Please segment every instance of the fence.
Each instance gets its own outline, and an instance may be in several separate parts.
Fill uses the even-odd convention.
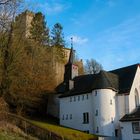
[[[23,118],[24,117],[17,116],[17,115],[5,112],[0,112],[0,121],[4,120],[10,123],[15,125],[23,130],[26,134],[31,134],[29,135],[35,136],[42,140],[65,140],[67,139],[63,138],[64,137],[57,134],[55,134],[55,133],[48,130],[40,127],[33,124],[29,121]]]

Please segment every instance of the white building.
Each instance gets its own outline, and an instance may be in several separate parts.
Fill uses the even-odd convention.
[[[97,74],[93,74],[78,76],[78,67],[73,64],[73,50],[71,50],[69,61],[66,65],[65,68],[64,82],[61,85],[58,90],[61,94],[60,99],[60,124],[64,126],[76,129],[98,135],[102,140],[140,140],[140,111],[139,107],[140,93],[140,68],[139,64],[137,64],[107,72],[108,71],[101,71]]]
[[[122,139],[125,140],[140,140],[140,108],[136,108],[136,110],[135,110],[130,114],[125,115],[120,121],[123,123],[121,123],[122,133]]]

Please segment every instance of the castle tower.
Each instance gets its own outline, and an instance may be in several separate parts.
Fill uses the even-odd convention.
[[[74,65],[74,51],[72,46],[71,49],[70,54],[68,62],[65,66],[64,81],[64,82],[66,85],[66,90],[69,90],[73,88],[73,81],[72,81],[74,77],[78,76],[78,66],[76,65]]]
[[[17,34],[23,35],[21,36],[24,38],[29,38],[30,36],[30,29],[32,20],[34,16],[34,13],[30,11],[26,10],[26,11],[22,13],[17,16],[15,21],[16,25],[16,30]]]
[[[102,84],[99,88],[92,91],[92,101],[94,118],[93,121],[94,122],[93,129],[94,134],[102,136],[113,137],[115,137],[115,128],[117,127],[116,120],[116,101],[115,102],[116,96],[116,92],[117,92],[115,88],[112,88],[113,82],[112,84],[112,79],[113,79],[117,81],[117,76],[111,73],[108,73],[104,71],[100,71],[100,73],[95,77],[99,77],[97,78],[98,83]]]

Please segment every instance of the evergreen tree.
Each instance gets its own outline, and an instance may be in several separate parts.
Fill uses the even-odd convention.
[[[51,34],[52,34],[51,38],[52,36],[51,44],[52,42],[52,46],[63,46],[63,48],[65,44],[63,32],[62,33],[63,29],[63,28],[61,24],[60,23],[56,23],[53,28]]]
[[[37,12],[39,13],[36,13],[31,23],[31,27],[30,31],[31,35],[31,38],[37,42],[44,45],[49,45],[49,30],[46,26],[45,17],[41,12]]]

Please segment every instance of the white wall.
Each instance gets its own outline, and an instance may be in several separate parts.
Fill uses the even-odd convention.
[[[120,124],[119,120],[126,114],[126,111],[128,114],[128,95],[118,95],[118,93],[115,97],[115,103],[116,107],[115,105],[116,110],[115,108],[116,114],[115,112],[116,115],[115,116],[114,125],[115,129],[119,129],[119,130],[121,134],[120,128]]]
[[[117,138],[113,137],[99,137],[98,140],[119,140]]]
[[[135,89],[137,89],[139,94],[139,101],[140,99],[140,69],[139,66],[136,72],[136,75],[135,75],[131,89],[129,95],[117,95],[116,98],[116,106],[117,110],[118,114],[117,112],[117,118],[118,116],[117,120],[119,120],[126,114],[130,113],[136,108],[135,103]]]
[[[93,108],[94,120],[94,134],[105,136],[113,136],[115,135],[114,122],[116,114],[115,102],[115,98],[116,92],[112,91],[114,90],[108,89],[99,89],[101,90],[97,90],[97,94],[96,96],[96,91],[93,91],[92,93],[93,99],[92,104]],[[95,113],[96,115],[96,110],[98,110],[98,114],[96,117]],[[98,134],[97,132],[97,126],[99,130]],[[112,101],[112,105],[111,103]]]
[[[116,103],[116,119],[115,117],[116,120],[114,121],[118,121],[125,115],[126,111],[125,104],[126,98],[125,100],[126,96],[122,95],[117,95],[115,98],[115,103],[116,101],[115,105]]]
[[[132,86],[129,97],[129,113],[130,113],[136,108],[135,101],[135,89],[137,89],[139,94],[139,98],[140,96],[140,68],[138,67],[134,80]],[[140,101],[140,98],[139,99]]]
[[[86,94],[73,96],[70,97],[60,98],[60,124],[62,125],[76,129],[85,131],[88,130],[93,134],[105,136],[114,136],[115,134],[115,130],[116,116],[117,114],[115,104],[116,104],[115,100],[116,92],[111,89],[102,89],[98,90],[95,90],[91,93]],[[83,124],[83,113],[85,112],[89,112],[89,124]],[[82,98],[83,95],[86,97],[88,94],[88,99],[85,98],[83,101]],[[80,96],[80,101],[78,101],[78,96]],[[72,119],[70,119],[70,115],[72,114]],[[97,134],[97,126],[99,131]],[[72,98],[72,102],[71,103],[70,98]],[[74,98],[76,98],[76,101],[74,101]],[[98,115],[96,115],[96,114],[98,110]],[[66,118],[68,114],[68,119],[66,119]],[[97,91],[97,95],[95,95],[96,93]],[[64,121],[63,119],[64,116]],[[117,123],[119,122],[118,120]]]
[[[132,122],[123,122],[121,123],[122,131],[122,140],[127,140],[140,139],[140,134],[133,134],[132,127]]]
[[[60,98],[60,123],[61,125],[69,127],[80,130],[85,131],[89,130],[90,133],[93,133],[93,114],[92,107],[93,105],[91,104],[92,98],[92,94],[90,93],[87,94],[71,96],[71,97]],[[83,121],[83,113],[86,113],[84,112],[89,112],[89,122],[88,124],[84,124]],[[78,101],[78,96],[80,96],[80,101]],[[72,119],[70,119],[70,115],[72,114]],[[84,95],[84,100],[82,100],[82,99]],[[68,119],[66,119],[66,118],[68,114]],[[63,114],[64,116],[64,121],[63,118]],[[88,98],[87,100],[87,96],[88,94]],[[72,100],[72,101],[69,100],[73,99]],[[75,102],[74,100],[75,98]]]
[[[140,68],[138,67],[134,80],[132,86],[129,97],[129,113],[130,113],[136,108],[135,101],[135,90],[136,88],[139,94],[139,101],[140,99]]]
[[[71,67],[72,71],[72,79],[77,76],[78,76],[78,66],[76,65],[72,65],[72,69]]]

